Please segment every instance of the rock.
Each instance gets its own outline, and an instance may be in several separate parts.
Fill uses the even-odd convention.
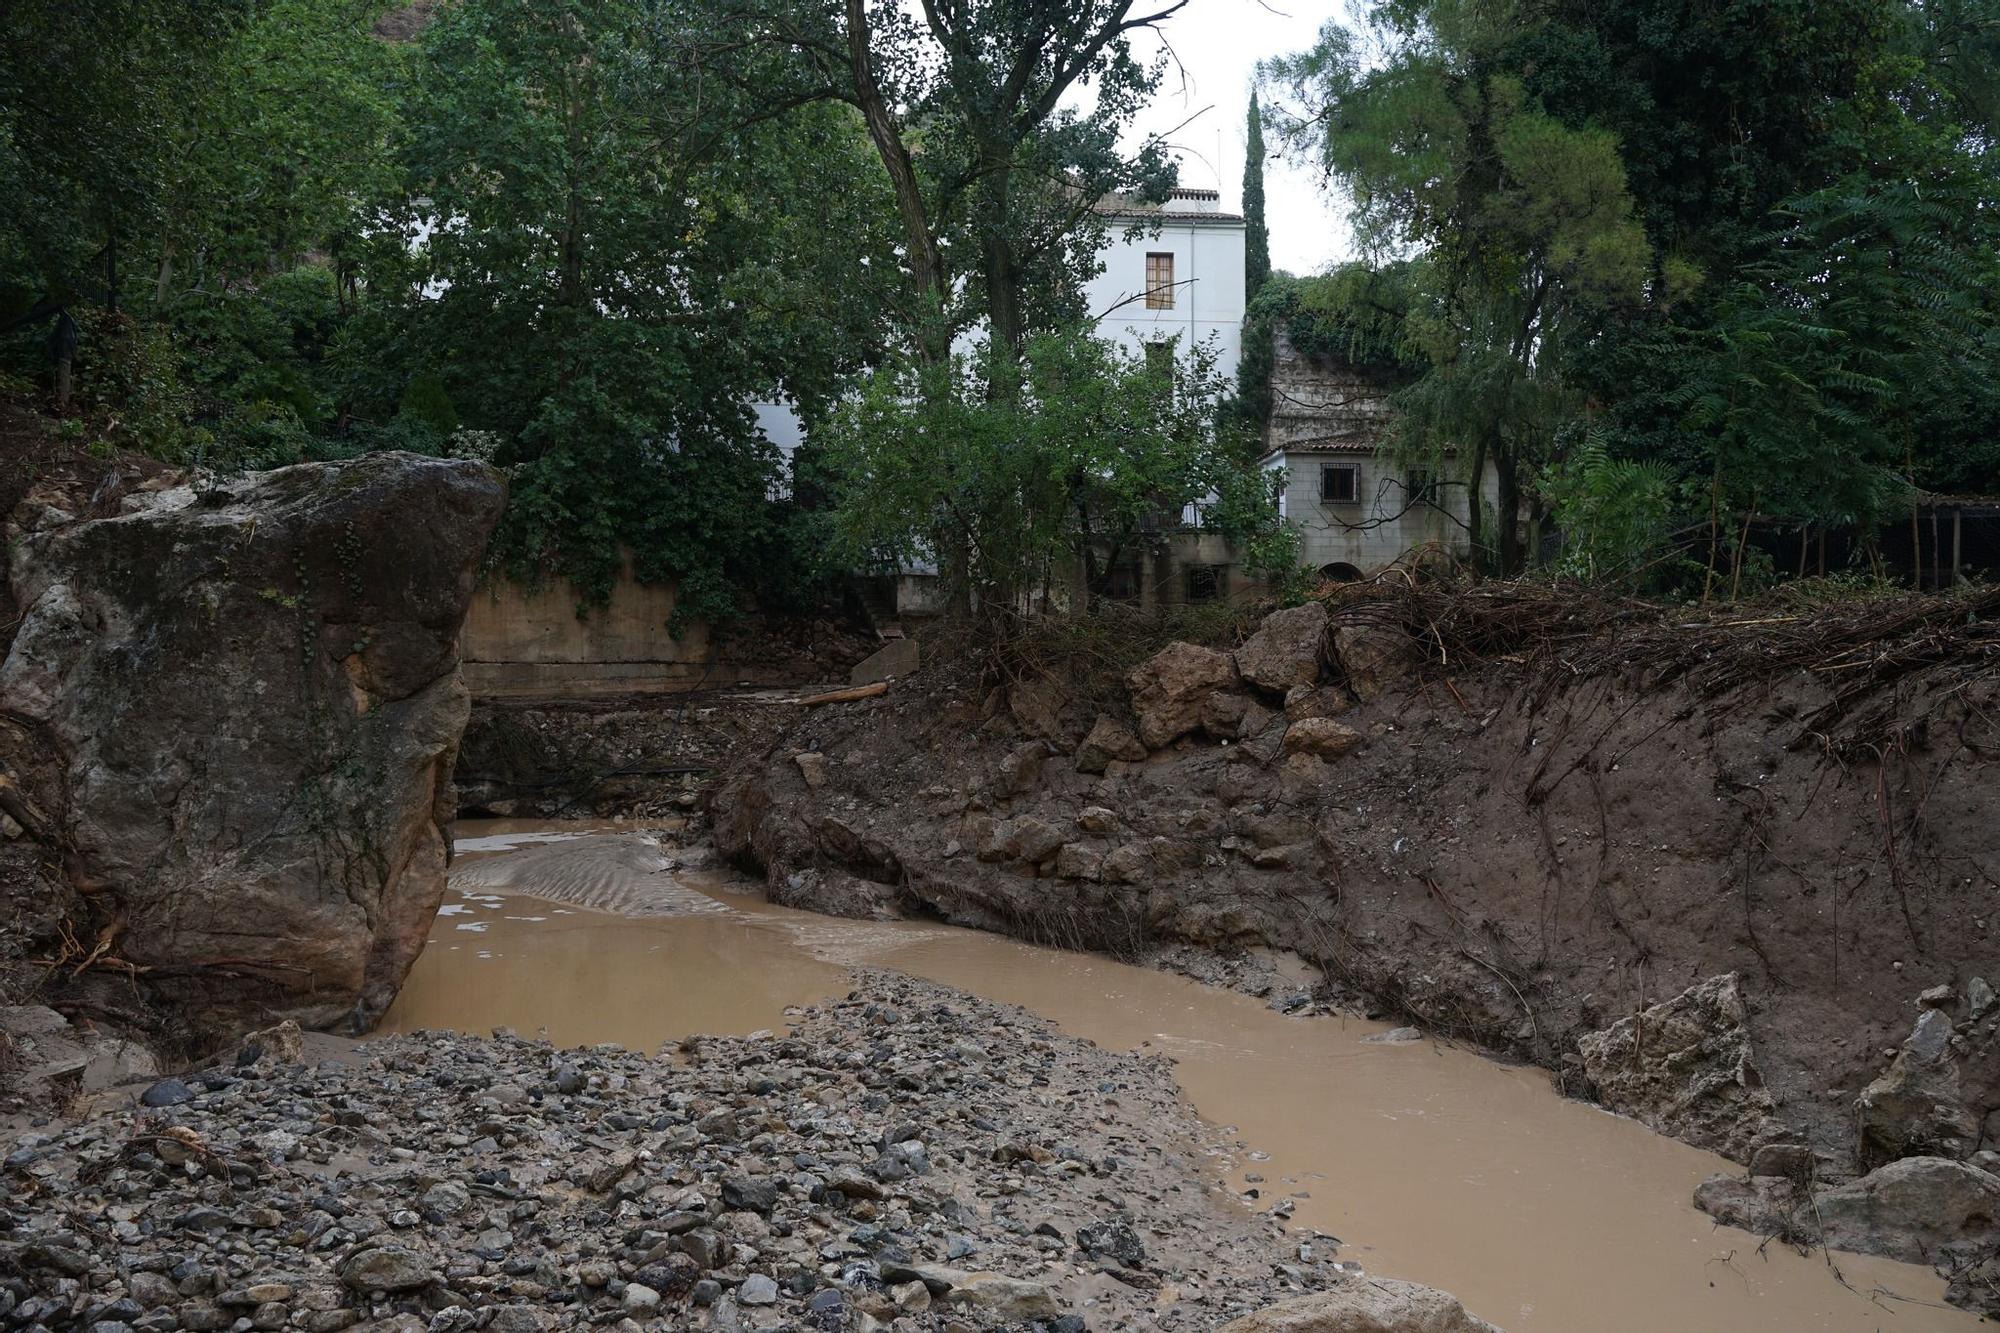
[[[1147,1257],[1142,1241],[1130,1224],[1121,1219],[1113,1219],[1078,1228],[1075,1237],[1077,1248],[1094,1257],[1110,1258],[1127,1267],[1139,1268],[1145,1265]]]
[[[1364,702],[1377,697],[1412,673],[1425,657],[1417,641],[1400,629],[1381,626],[1347,624],[1334,631],[1335,653],[1349,688],[1356,698]]]
[[[737,1291],[737,1300],[745,1306],[764,1306],[774,1304],[779,1297],[779,1289],[776,1282],[767,1275],[753,1274],[742,1282]]]
[[[1242,678],[1259,688],[1281,696],[1294,687],[1309,687],[1317,684],[1328,615],[1323,603],[1309,602],[1303,605],[1274,612],[1235,652],[1235,663]]]
[[[353,1255],[340,1266],[339,1277],[343,1285],[357,1292],[383,1291],[394,1292],[417,1289],[430,1284],[433,1275],[429,1262],[421,1255],[405,1247],[388,1246],[363,1250]]]
[[[662,1296],[659,1291],[640,1283],[630,1283],[620,1297],[622,1307],[635,1318],[646,1318],[655,1313],[662,1303]]]
[[[824,755],[816,752],[806,752],[794,756],[794,761],[809,790],[817,792],[824,787],[827,775],[827,762]]]
[[[1104,834],[1116,831],[1120,822],[1116,813],[1108,808],[1100,806],[1087,806],[1079,812],[1076,819],[1077,825],[1086,832]]]
[[[2000,1178],[1967,1164],[1938,1157],[1909,1157],[1887,1164],[1859,1179],[1817,1193],[1814,1206],[1828,1246],[1916,1263],[1929,1262],[1947,1244],[1965,1244],[1982,1250],[2000,1244]]]
[[[993,859],[1011,858],[1030,863],[1040,863],[1056,853],[1066,840],[1063,833],[1047,823],[1030,815],[994,824],[989,845]]]
[[[946,1304],[967,1306],[993,1313],[1003,1319],[1026,1321],[1052,1319],[1059,1316],[1060,1308],[1051,1292],[1043,1284],[989,1272],[960,1274],[945,1295]]]
[[[1088,773],[1104,773],[1111,762],[1140,762],[1148,756],[1146,748],[1125,724],[1106,714],[1100,714],[1075,752],[1075,766],[1080,771]]]
[[[1035,675],[1008,685],[1006,697],[1009,711],[1027,735],[1059,745],[1063,744],[1066,730],[1063,714],[1070,701],[1069,694],[1058,681],[1048,676]]]
[[[1865,1170],[1905,1157],[1934,1156],[1961,1159],[1972,1153],[1979,1140],[1979,1122],[1961,1099],[1959,1066],[1951,1047],[1954,1024],[1942,1008],[1926,1008],[1888,1070],[1868,1085],[1855,1101],[1856,1155]]]
[[[163,1108],[183,1105],[194,1100],[196,1094],[186,1083],[177,1078],[168,1078],[153,1084],[140,1097],[141,1105],[152,1108]]]
[[[1348,711],[1351,705],[1345,692],[1338,688],[1299,685],[1292,688],[1285,695],[1283,711],[1288,720],[1295,721],[1315,717],[1332,717]]]
[[[993,789],[1001,796],[1021,796],[1033,791],[1040,783],[1043,766],[1050,753],[1048,745],[1039,739],[1018,746],[1002,759]]]
[[[1334,759],[1343,756],[1361,744],[1363,738],[1359,732],[1330,718],[1312,717],[1292,722],[1285,729],[1283,741],[1286,754],[1308,754],[1324,759]]]
[[[1401,1026],[1363,1038],[1366,1043],[1381,1044],[1409,1044],[1421,1041],[1423,1035],[1420,1029],[1410,1026]]]
[[[482,464],[388,453],[258,473],[204,494],[189,486],[131,498],[126,513],[21,532],[12,545],[11,582],[24,613],[0,671],[0,694],[15,717],[41,729],[66,763],[63,836],[74,878],[125,925],[122,958],[153,972],[147,984],[217,1025],[280,1016],[319,1026],[351,1018],[365,1026],[385,1009],[425,940],[443,889],[452,758],[469,709],[455,645],[487,540],[506,498],[500,474]]]
[[[1056,853],[1055,874],[1062,879],[1095,881],[1101,878],[1104,854],[1094,849],[1081,844],[1065,844]]]
[[[1105,856],[1100,868],[1100,876],[1105,882],[1133,884],[1142,882],[1153,872],[1155,864],[1151,848],[1142,842],[1117,847]]]
[[[1920,1008],[1948,1010],[1956,1006],[1959,999],[1958,991],[1951,984],[1941,984],[1928,988],[1920,993],[1917,1001]]]
[[[1353,1278],[1335,1290],[1289,1300],[1223,1325],[1220,1333],[1501,1333],[1496,1327],[1470,1314],[1456,1298],[1431,1288],[1387,1278],[1364,1276]]]
[[[1782,1177],[1804,1183],[1810,1182],[1815,1175],[1817,1163],[1813,1151],[1809,1145],[1798,1143],[1769,1143],[1759,1147],[1750,1155],[1749,1170],[1752,1176]]]
[[[923,1282],[914,1280],[889,1287],[889,1294],[899,1311],[908,1314],[922,1313],[930,1308],[932,1299],[929,1288]]]
[[[1745,1007],[1736,973],[1703,980],[1678,996],[1578,1040],[1585,1073],[1604,1105],[1660,1131],[1741,1160],[1758,1140],[1774,1137],[1780,1128],[1771,1120],[1774,1104],[1754,1062]]]
[[[1722,1224],[1737,1227],[1760,1237],[1775,1236],[1807,1245],[1817,1241],[1816,1225],[1811,1220],[1804,1188],[1786,1176],[1758,1174],[1748,1178],[1740,1175],[1720,1174],[1705,1178],[1692,1195],[1695,1206]]]
[[[1208,703],[1214,694],[1236,690],[1239,681],[1233,659],[1228,653],[1176,641],[1128,674],[1127,683],[1138,725],[1138,738],[1148,749],[1158,749],[1201,727]]]
[[[304,1062],[304,1044],[302,1031],[297,1023],[289,1019],[280,1023],[248,1034],[238,1042],[234,1063],[237,1067],[280,1068],[298,1065]]]
[[[1976,1019],[1983,1017],[1994,1005],[1995,997],[1994,988],[1984,979],[1975,975],[1966,982],[1965,995],[1969,1017]]]
[[[761,1178],[731,1177],[724,1180],[722,1187],[723,1202],[728,1209],[768,1214],[776,1205],[780,1189],[775,1181]]]

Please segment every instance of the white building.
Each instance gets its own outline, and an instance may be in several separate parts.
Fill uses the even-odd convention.
[[[1103,268],[1085,290],[1100,335],[1140,355],[1150,346],[1177,337],[1183,353],[1197,344],[1211,344],[1220,370],[1233,378],[1239,359],[1245,306],[1245,221],[1240,215],[1221,213],[1218,191],[1177,187],[1163,205],[1141,205],[1116,197],[1100,208],[1111,230],[1100,256]]]

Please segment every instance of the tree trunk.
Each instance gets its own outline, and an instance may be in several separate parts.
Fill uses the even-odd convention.
[[[54,368],[56,407],[59,412],[68,410],[71,400],[73,384],[73,356],[79,341],[79,330],[68,309],[64,308],[57,312],[47,343]]]
[[[156,279],[153,299],[156,317],[165,303],[170,292],[176,248],[173,238],[169,236],[163,245],[160,263]]]
[[[1009,360],[1016,360],[1026,335],[1026,318],[1022,300],[1021,279],[1009,230],[1011,211],[1011,153],[1006,145],[988,143],[981,147],[981,190],[985,197],[982,255],[990,331],[995,350],[1004,352]]]
[[[865,0],[846,0],[846,32],[853,87],[871,140],[890,180],[904,229],[909,264],[922,290],[940,317],[950,292],[940,249],[933,235],[911,156],[901,138],[899,128],[876,79],[873,68]],[[919,353],[929,364],[939,364],[949,358],[949,337],[941,324],[921,330],[918,341]]]
[[[1501,576],[1511,577],[1521,571],[1522,561],[1518,520],[1520,497],[1518,465],[1508,449],[1495,450],[1494,459],[1496,478],[1496,512],[1498,567]]]
[[[1474,447],[1469,470],[1467,530],[1471,556],[1476,567],[1488,563],[1483,541],[1484,531],[1483,500],[1483,477],[1487,452],[1487,440],[1483,436]]]

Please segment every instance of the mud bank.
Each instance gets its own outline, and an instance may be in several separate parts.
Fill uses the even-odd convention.
[[[1135,669],[1113,691],[1077,672],[937,672],[876,699],[819,710],[724,783],[712,804],[719,845],[764,876],[774,900],[843,914],[922,914],[1053,943],[1137,952],[1174,941],[1224,951],[1266,944],[1297,951],[1322,966],[1329,995],[1549,1067],[1562,1086],[1740,1161],[1790,1146],[1789,1169],[1831,1186],[1876,1165],[1855,1126],[1862,1104],[1900,1106],[1896,1155],[1938,1155],[1980,1170],[2000,1075],[1992,1002],[1995,786],[1987,759],[1995,692],[1990,595],[1839,612],[1743,616],[1741,626],[1648,614],[1561,635],[1562,606],[1531,605],[1529,628],[1499,626],[1479,591],[1439,601],[1398,593],[1283,614],[1232,652],[1182,645]],[[1923,1013],[1943,1004],[1948,1068],[1906,1098],[1871,1096]]]

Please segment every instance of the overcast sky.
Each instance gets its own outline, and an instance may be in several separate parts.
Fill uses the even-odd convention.
[[[1182,185],[1220,189],[1225,211],[1240,210],[1246,106],[1259,60],[1309,48],[1324,20],[1345,8],[1329,0],[1193,0],[1164,25],[1164,35],[1177,57],[1152,105],[1134,124],[1134,139],[1173,131],[1169,139],[1180,151]],[[1317,171],[1278,160],[1266,162],[1266,203],[1273,266],[1300,274],[1319,272],[1338,259],[1350,257],[1349,232],[1342,207],[1319,187]],[[1279,148],[1267,133],[1267,152]],[[1195,118],[1177,131],[1173,128],[1191,116]]]

